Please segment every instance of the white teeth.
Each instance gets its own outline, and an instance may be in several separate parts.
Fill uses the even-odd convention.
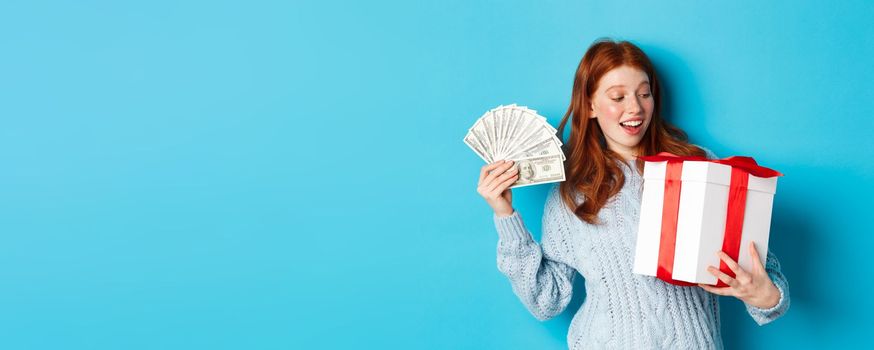
[[[633,127],[639,126],[643,122],[638,120],[639,121],[629,121],[621,123],[620,124],[624,126],[628,126]]]

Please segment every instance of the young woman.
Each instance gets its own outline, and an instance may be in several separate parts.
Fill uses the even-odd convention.
[[[635,157],[664,151],[679,155],[693,155],[717,158],[710,151],[689,143],[684,132],[666,122],[660,112],[661,87],[652,64],[642,50],[629,42],[601,39],[591,45],[577,68],[570,105],[558,128],[559,138],[570,119],[571,133],[566,145],[566,181],[551,187],[544,209],[542,243],[536,244],[518,212],[513,209],[510,185],[519,177],[512,161],[499,161],[482,167],[477,190],[493,209],[498,236],[498,269],[510,279],[514,292],[537,319],[547,320],[563,312],[571,299],[573,281],[578,271],[585,279],[586,299],[573,318],[567,337],[569,348],[670,349],[722,348],[717,295],[733,296],[743,301],[750,316],[761,326],[785,314],[789,306],[788,284],[774,255],[768,251],[766,264],[762,264],[753,244],[740,252],[752,254],[755,267],[746,272],[724,253],[716,253],[737,275],[733,278],[712,267],[708,270],[729,286],[720,288],[705,285],[677,286],[653,277],[633,274],[632,267],[641,195],[643,162]]]

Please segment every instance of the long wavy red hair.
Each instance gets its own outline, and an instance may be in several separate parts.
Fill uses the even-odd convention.
[[[680,155],[706,156],[704,150],[689,143],[685,132],[665,121],[661,113],[661,86],[651,61],[641,49],[627,41],[619,41],[603,38],[597,40],[589,47],[578,66],[574,81],[570,105],[557,130],[558,137],[562,138],[567,121],[571,120],[571,133],[564,145],[566,156],[566,180],[559,185],[563,202],[581,219],[591,224],[599,224],[598,213],[610,198],[618,193],[624,184],[625,178],[617,162],[622,160],[621,155],[607,148],[603,133],[596,119],[591,117],[590,101],[599,81],[608,71],[624,65],[639,69],[647,74],[654,103],[652,120],[636,150],[638,155],[650,155],[665,151]],[[643,161],[638,159],[635,164],[638,172],[643,172]],[[583,194],[584,200],[579,204],[576,199],[576,193]]]

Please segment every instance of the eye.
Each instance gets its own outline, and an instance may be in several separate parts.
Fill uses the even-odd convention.
[[[643,97],[646,98],[647,98],[651,96],[651,93],[647,93],[639,95]]]
[[[620,102],[624,97],[625,96],[621,96],[616,98],[611,98],[611,100],[618,102]]]

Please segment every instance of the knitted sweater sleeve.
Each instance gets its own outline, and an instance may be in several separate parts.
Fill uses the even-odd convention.
[[[513,291],[531,313],[541,322],[554,317],[564,311],[571,299],[573,281],[577,271],[567,263],[570,255],[565,248],[564,235],[568,228],[561,226],[561,203],[557,187],[553,186],[545,205],[543,220],[541,245],[535,242],[530,231],[526,227],[518,211],[507,217],[493,215],[499,238],[497,248],[497,264],[499,271],[507,277],[511,283]]]
[[[782,273],[781,267],[778,258],[770,251],[768,251],[765,265],[766,271],[773,282],[780,292],[780,298],[777,304],[773,307],[766,309],[762,309],[745,303],[746,309],[749,314],[754,320],[760,326],[771,322],[786,313],[789,307],[790,301],[788,286],[788,281]],[[714,159],[718,158],[712,151],[699,145],[706,152],[709,159]]]

